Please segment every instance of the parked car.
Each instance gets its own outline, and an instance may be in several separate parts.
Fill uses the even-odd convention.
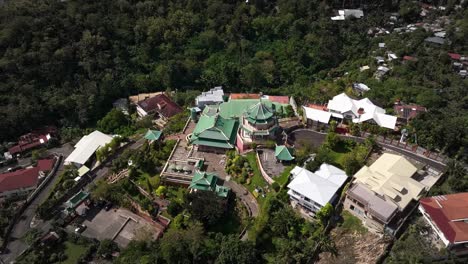
[[[78,225],[75,229],[75,233],[81,233],[86,229],[86,225],[82,224],[80,225]]]

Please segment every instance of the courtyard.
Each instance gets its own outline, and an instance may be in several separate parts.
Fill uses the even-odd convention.
[[[163,231],[158,229],[155,226],[145,219],[125,209],[119,208],[115,209],[113,208],[108,211],[93,206],[82,220],[81,224],[85,224],[86,228],[81,235],[91,238],[94,238],[99,240],[110,239],[117,243],[121,248],[125,248],[131,240],[138,239],[141,234],[151,232],[153,238],[157,238]],[[75,226],[70,225],[66,228],[71,232],[74,232]]]

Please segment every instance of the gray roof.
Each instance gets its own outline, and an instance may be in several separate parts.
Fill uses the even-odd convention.
[[[224,94],[223,90],[221,86],[217,86],[206,92],[202,92],[202,94],[198,96],[197,95],[196,102],[197,106],[200,106],[201,103],[209,102],[210,103],[222,103]]]
[[[429,37],[424,40],[427,42],[438,44],[441,45],[445,44],[446,40],[440,37]]]
[[[370,213],[381,220],[387,223],[389,222],[396,211],[397,211],[398,207],[397,205],[390,201],[386,201],[385,198],[378,196],[372,191],[365,186],[359,183],[354,185],[348,190],[347,194],[363,203],[368,207]]]

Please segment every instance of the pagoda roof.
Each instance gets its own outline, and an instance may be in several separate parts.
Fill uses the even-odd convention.
[[[150,140],[155,140],[153,141],[159,140],[159,139],[161,136],[162,135],[162,131],[156,130],[148,130],[144,137],[145,139]]]
[[[250,122],[251,121],[263,121],[268,120],[274,116],[274,111],[264,103],[260,101],[259,102],[252,106],[248,109],[246,114]]]
[[[191,144],[202,145],[224,148],[233,148],[235,141],[238,123],[236,119],[225,119],[218,115],[214,116],[202,116],[198,122],[191,137]]]
[[[208,191],[206,190],[215,191],[216,189],[216,185],[218,178],[216,174],[204,172],[196,171],[189,186],[189,188],[199,190]]]
[[[294,156],[292,155],[293,151],[293,149],[287,148],[287,147],[283,145],[278,145],[280,146],[276,146],[275,151],[275,157],[279,160],[286,161],[290,161],[294,159]]]

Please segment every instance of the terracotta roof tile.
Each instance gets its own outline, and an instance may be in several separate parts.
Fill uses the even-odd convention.
[[[424,198],[419,201],[421,205],[432,220],[443,233],[448,240],[452,243],[468,241],[468,223],[463,221],[463,219],[468,219],[468,193],[459,193],[455,194],[438,196]]]
[[[452,58],[450,59],[459,60],[461,59],[461,55],[456,53],[448,53],[448,55]]]
[[[268,99],[273,102],[276,102],[282,104],[289,104],[289,97],[287,96],[268,96]]]
[[[260,94],[252,93],[231,93],[230,95],[230,99],[260,99],[261,97],[261,95]]]
[[[0,192],[8,191],[36,186],[38,182],[39,170],[36,166],[35,168],[23,169],[8,173],[0,174]]]
[[[183,111],[183,109],[179,106],[167,96],[164,94],[159,94],[153,97],[149,98],[148,98],[138,103],[139,106],[144,110],[149,113],[150,112],[158,112],[158,113],[166,118],[169,118]]]

